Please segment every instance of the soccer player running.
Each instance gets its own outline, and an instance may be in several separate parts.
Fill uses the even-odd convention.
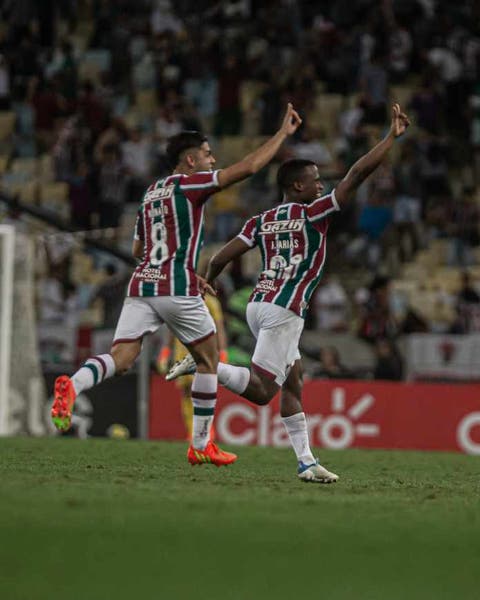
[[[175,168],[173,174],[157,181],[148,188],[143,198],[136,220],[132,254],[140,261],[131,278],[110,353],[89,358],[73,376],[62,375],[56,379],[51,415],[56,428],[67,431],[71,425],[72,409],[77,395],[116,374],[123,374],[133,365],[141,350],[143,336],[156,331],[162,323],[187,347],[196,363],[196,373],[192,386],[192,401],[194,409],[192,441],[186,456],[191,464],[214,464],[218,466],[233,463],[237,455],[220,450],[209,438],[216,403],[218,351],[215,324],[201,297],[209,287],[196,273],[197,262],[203,239],[203,220],[204,205],[210,196],[219,190],[253,175],[271,161],[287,137],[295,132],[301,123],[301,119],[289,103],[282,124],[278,132],[257,149],[239,162],[223,170],[213,170],[215,160],[206,137],[197,132],[183,132],[170,139],[167,148],[167,158]]]
[[[250,298],[246,313],[248,324],[257,340],[250,369],[218,363],[218,381],[230,390],[259,405],[267,404],[281,388],[281,415],[298,460],[298,477],[307,482],[330,483],[337,481],[339,477],[321,466],[311,452],[306,421],[301,402],[302,372],[298,346],[309,301],[321,278],[326,257],[326,237],[331,217],[348,200],[361,184],[380,164],[389,152],[397,138],[404,133],[409,124],[408,116],[401,112],[399,104],[393,104],[390,131],[385,138],[356,162],[331,193],[321,196],[323,188],[316,164],[308,160],[294,159],[283,163],[278,170],[277,181],[284,195],[283,203],[248,220],[237,237],[224,246],[211,260],[206,278],[208,284],[213,286],[216,278],[228,263],[256,246],[260,248],[263,264],[263,268]],[[192,358],[188,357],[173,367],[166,378],[171,379],[194,369]]]

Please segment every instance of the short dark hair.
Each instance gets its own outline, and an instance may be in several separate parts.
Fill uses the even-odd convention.
[[[277,174],[277,184],[281,190],[285,191],[293,185],[301,176],[304,169],[310,166],[316,166],[316,163],[310,160],[304,159],[292,159],[283,163],[279,168]]]
[[[208,138],[200,132],[196,131],[183,131],[169,138],[166,150],[166,156],[171,168],[175,168],[180,161],[182,153],[187,150],[193,148],[199,148]]]

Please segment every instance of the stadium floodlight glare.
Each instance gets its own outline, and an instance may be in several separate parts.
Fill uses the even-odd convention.
[[[12,338],[11,340],[12,329],[13,287],[14,247],[15,231],[13,226],[9,225],[0,225],[0,435],[6,435],[8,432],[8,415],[10,380],[10,361]]]

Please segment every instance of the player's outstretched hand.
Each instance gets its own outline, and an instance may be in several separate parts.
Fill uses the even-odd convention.
[[[293,135],[302,123],[302,120],[297,112],[296,112],[291,103],[287,103],[287,109],[284,116],[282,124],[281,129],[286,135]]]
[[[209,284],[207,282],[205,279],[197,275],[198,285],[201,296],[203,297],[207,294],[214,296],[218,295],[217,294],[215,289]]]
[[[410,124],[410,121],[406,114],[402,112],[399,104],[395,103],[392,107],[392,115],[391,126],[390,131],[394,137],[398,137],[402,135],[406,130]]]

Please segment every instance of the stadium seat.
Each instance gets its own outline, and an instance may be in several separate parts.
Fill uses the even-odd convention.
[[[236,213],[243,206],[239,199],[240,186],[236,185],[222,190],[213,196],[212,203],[212,208],[215,213],[222,213],[227,212]]]
[[[412,96],[412,89],[410,86],[402,85],[398,85],[394,86],[391,86],[390,91],[391,98],[392,102],[398,102],[402,108],[406,108],[408,105]]]
[[[17,158],[12,161],[11,165],[11,169],[12,173],[18,173],[25,174],[26,177],[30,178],[36,176],[38,172],[38,163],[36,158]]]
[[[33,138],[35,134],[35,112],[32,105],[24,102],[13,103],[13,108],[16,118],[16,130],[17,134],[30,138]]]
[[[27,184],[22,185],[19,191],[19,199],[23,202],[27,204],[38,204],[39,190],[38,181],[34,180],[26,183]]]
[[[408,263],[404,263],[402,270],[402,279],[418,281],[421,281],[428,277],[429,273],[426,267],[415,262]]]
[[[44,183],[54,182],[55,176],[53,165],[53,160],[51,154],[45,153],[38,158],[38,175],[40,180]]]
[[[127,94],[120,95],[116,95],[112,100],[112,110],[113,114],[117,117],[123,117],[127,112],[130,106],[130,102],[129,98]]]
[[[317,95],[315,99],[315,106],[314,106],[312,122],[316,121],[322,124],[322,128],[324,131],[327,138],[332,136],[336,133],[339,116],[344,106],[345,100],[343,95],[339,94],[322,94]]]
[[[244,136],[223,136],[219,141],[219,148],[218,155],[221,159],[222,165],[223,167],[238,161],[246,154],[249,152],[250,145],[249,144],[249,138]]]
[[[6,140],[10,138],[14,132],[15,126],[16,117],[14,111],[0,111],[0,141]]]
[[[459,290],[461,283],[461,272],[459,269],[452,267],[447,267],[443,266],[436,269],[434,273],[434,276],[440,287],[444,290],[449,293],[455,293]]]
[[[77,284],[85,284],[90,282],[92,272],[94,271],[93,259],[91,256],[80,251],[78,251],[73,253],[70,274],[73,282]]]
[[[403,293],[410,299],[418,290],[419,286],[418,282],[413,280],[407,279],[395,279],[392,283],[392,287],[393,291]]]
[[[475,265],[468,268],[468,272],[470,273],[471,278],[475,281],[476,281],[480,282],[480,265]]]
[[[355,94],[351,94],[346,97],[346,108],[350,109],[356,107],[360,99],[361,95],[360,93],[353,93]]]
[[[40,200],[42,207],[57,213],[61,218],[69,220],[70,216],[70,205],[68,201],[69,197],[69,187],[67,183],[61,182],[51,182],[49,183],[44,183],[40,184]]]
[[[89,41],[87,37],[78,33],[74,33],[69,35],[69,39],[72,44],[73,48],[75,49],[76,53],[80,54],[80,55],[84,53],[88,46]]]
[[[101,72],[97,64],[91,63],[85,63],[83,62],[79,64],[79,76],[82,81],[88,80],[97,85],[100,83],[100,74]]]
[[[263,82],[255,80],[247,80],[242,83],[240,89],[240,106],[242,113],[246,112],[251,111],[252,107],[256,101],[265,89],[265,85]]]
[[[27,182],[9,182],[6,186],[3,179],[2,181],[2,188],[9,194],[18,198],[22,202],[29,204],[37,204],[38,200],[38,184],[35,180]]]
[[[444,239],[439,239],[435,240],[432,240],[429,247],[432,254],[436,257],[438,265],[445,264],[447,256],[449,242]]]
[[[93,48],[95,49],[90,49],[85,52],[82,58],[82,64],[90,64],[94,65],[98,68],[99,72],[104,72],[109,70],[111,65],[111,53],[109,49],[103,48]]]
[[[135,107],[139,112],[146,113],[150,115],[154,115],[158,107],[157,99],[155,90],[138,90],[135,96]]]
[[[9,155],[5,154],[4,155],[0,155],[0,175],[2,175],[7,169],[9,161]]]

